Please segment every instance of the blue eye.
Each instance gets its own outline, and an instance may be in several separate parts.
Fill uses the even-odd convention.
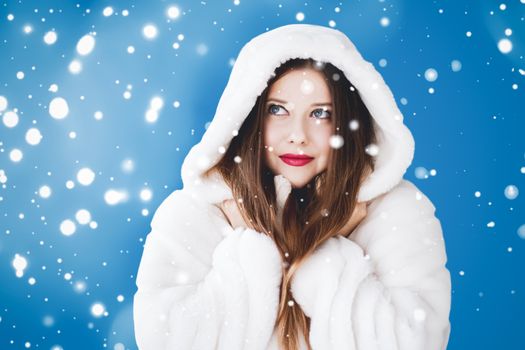
[[[324,108],[320,108],[318,109],[317,109],[312,112],[316,118],[321,119],[329,119],[331,115],[331,112]],[[326,112],[327,116],[328,117],[321,117],[323,112]],[[315,113],[317,112],[322,112],[320,113]]]
[[[282,115],[283,114],[278,114],[276,113],[280,110],[278,109],[285,109],[282,106],[274,104],[271,104],[268,109],[268,112],[271,114],[278,115]]]
[[[331,115],[331,111],[330,111],[326,108],[318,108],[313,111],[312,114],[316,119],[320,119],[321,120],[326,119],[330,119]],[[281,109],[286,112],[285,108],[279,105],[275,104],[270,104],[268,108],[268,113],[275,115],[281,116],[286,114],[287,113],[283,113],[279,114],[279,110],[281,110]],[[323,117],[323,113],[325,113],[326,117]]]

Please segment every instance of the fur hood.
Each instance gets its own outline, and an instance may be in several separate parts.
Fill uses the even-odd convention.
[[[222,156],[221,150],[227,149],[232,139],[250,112],[258,97],[267,85],[267,81],[278,66],[289,59],[298,57],[309,58],[331,63],[340,69],[355,87],[372,116],[379,152],[375,159],[375,169],[364,182],[358,195],[358,202],[368,201],[392,189],[401,179],[412,161],[414,152],[414,140],[410,131],[403,123],[403,116],[397,106],[391,91],[373,65],[364,59],[346,35],[336,29],[308,24],[290,24],[262,34],[252,39],[242,48],[234,65],[227,85],[221,97],[214,117],[199,143],[190,150],[182,165],[182,180],[185,188],[197,185],[202,181],[201,174],[217,163]]]
[[[134,320],[136,341],[140,349],[228,349],[278,349],[275,329],[283,262],[275,244],[267,235],[245,228],[232,229],[215,204],[232,197],[232,193],[217,172],[207,179],[201,175],[218,162],[255,103],[275,68],[290,58],[303,57],[332,63],[341,70],[358,91],[373,118],[379,152],[375,159],[375,169],[365,181],[358,195],[358,201],[370,201],[367,216],[349,237],[332,237],[318,248],[295,273],[290,286],[294,300],[311,320],[309,341],[314,350],[358,349],[441,350],[446,348],[450,333],[451,281],[440,221],[436,218],[434,205],[416,186],[402,177],[413,159],[414,140],[403,119],[390,90],[372,64],[364,60],[347,36],[335,29],[307,24],[291,24],[266,32],[252,39],[240,51],[212,121],[199,143],[191,149],[182,166],[183,188],[170,194],[156,210],[145,245],[136,280],[138,289],[134,297]],[[276,176],[276,189],[289,192],[291,186],[283,186],[282,179]]]

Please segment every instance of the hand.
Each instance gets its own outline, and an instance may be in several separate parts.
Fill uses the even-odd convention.
[[[241,214],[239,207],[234,199],[228,199],[220,203],[219,207],[223,212],[227,218],[231,226],[235,229],[238,227],[254,228],[252,226],[247,224]],[[282,175],[275,175],[274,178],[274,182],[276,194],[277,206],[277,211],[278,221],[280,222],[282,214],[282,210],[287,199],[287,198],[291,192],[292,188],[290,181]]]
[[[338,234],[343,236],[348,237],[352,232],[367,215],[367,209],[369,202],[358,202],[350,218],[340,231]]]

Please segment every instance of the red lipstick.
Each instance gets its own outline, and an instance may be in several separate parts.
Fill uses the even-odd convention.
[[[314,159],[314,158],[307,155],[293,154],[284,154],[280,156],[279,156],[283,162],[284,162],[289,165],[294,166],[303,166],[305,165]]]

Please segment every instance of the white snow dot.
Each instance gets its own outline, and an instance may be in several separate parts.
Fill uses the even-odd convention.
[[[53,326],[54,322],[54,318],[48,315],[43,318],[42,322],[44,326],[49,327]],[[53,350],[55,350],[54,347],[50,349]]]
[[[24,79],[25,75],[23,71],[18,71],[16,74],[17,79],[21,80]]]
[[[22,160],[23,156],[23,152],[19,149],[14,149],[10,152],[9,156],[11,160],[11,161],[15,162],[19,162]]]
[[[79,60],[75,59],[72,61],[71,61],[68,67],[68,70],[73,74],[79,74],[82,70],[82,64]]]
[[[24,271],[27,268],[28,264],[27,259],[19,254],[15,254],[15,256],[13,260],[12,261],[12,265],[16,271],[16,276],[20,278],[23,277]]]
[[[154,109],[155,110],[159,110],[163,107],[164,103],[162,98],[157,96],[154,96],[150,101],[150,108]]]
[[[145,118],[148,123],[153,123],[157,121],[159,116],[159,114],[157,110],[151,109],[149,109],[146,111]]]
[[[104,199],[108,205],[115,205],[120,203],[124,201],[128,198],[128,196],[126,192],[112,189],[106,191],[104,195]]]
[[[507,199],[514,200],[519,194],[519,189],[514,185],[509,185],[505,187],[504,194]]]
[[[504,32],[506,36],[511,36],[512,34],[512,29],[508,28],[506,28]]]
[[[95,38],[91,34],[87,34],[82,37],[78,42],[76,46],[76,49],[79,54],[83,56],[87,55],[91,53],[95,46]]]
[[[66,117],[68,115],[69,111],[69,107],[67,101],[63,98],[59,97],[55,97],[50,103],[48,109],[49,107],[49,114],[55,119],[62,119]]]
[[[178,101],[174,101],[173,104],[174,108],[179,108],[180,106],[180,102]]]
[[[334,27],[336,26],[336,22],[334,20],[330,20],[328,23],[329,26],[333,28]]]
[[[498,48],[502,53],[506,54],[512,51],[512,47],[513,47],[512,43],[509,39],[505,38],[500,40],[499,39],[498,45],[497,43]]]
[[[109,17],[109,16],[113,15],[114,11],[112,7],[109,6],[105,8],[104,7],[103,14],[105,17]]]
[[[42,136],[40,132],[37,128],[30,128],[26,133],[25,137],[26,141],[29,145],[38,145],[40,142],[42,138]]]
[[[425,71],[424,75],[425,79],[430,82],[431,82],[435,81],[438,77],[438,72],[433,68],[429,68]]]
[[[175,19],[179,17],[180,15],[180,11],[178,7],[174,6],[170,6],[167,10],[167,16],[171,19]]]
[[[524,224],[520,226],[517,231],[518,236],[522,239],[525,239],[525,224]]]
[[[122,343],[116,343],[113,348],[113,350],[125,350],[125,345]]]
[[[103,117],[103,112],[99,111],[96,111],[94,114],[94,118],[97,120],[101,120]]]
[[[72,276],[71,273],[68,272],[64,274],[64,279],[68,281],[71,280]]]
[[[471,37],[472,36],[472,32],[471,31],[467,31],[466,34],[467,37]]]
[[[379,66],[382,67],[386,67],[387,65],[387,60],[383,58],[379,60]]]
[[[81,209],[77,211],[75,217],[78,223],[82,225],[84,225],[88,224],[91,220],[91,215],[89,211],[85,209]]]
[[[462,63],[458,60],[454,60],[452,61],[451,62],[451,68],[453,72],[457,72],[461,70],[462,66]]]
[[[118,303],[119,302],[123,302],[124,300],[124,296],[122,295],[118,295],[117,298]]]
[[[48,31],[44,36],[43,40],[47,45],[51,45],[55,43],[57,40],[57,36],[56,32],[52,31]]]
[[[0,183],[5,184],[7,181],[7,177],[4,170],[2,169],[0,169]]]
[[[58,90],[58,85],[56,84],[51,84],[48,90],[48,91],[56,93]]]
[[[390,22],[389,18],[387,17],[382,17],[380,20],[380,22],[381,26],[385,27],[389,26]]]
[[[300,90],[304,95],[308,95],[312,93],[314,91],[315,87],[314,83],[309,79],[303,79],[300,86]]]
[[[79,293],[83,293],[86,290],[87,286],[85,282],[83,281],[76,281],[73,287],[75,292]]]
[[[97,303],[99,302],[95,303],[91,306],[91,312],[94,317],[100,317],[104,315],[105,311],[105,306],[101,303]]]
[[[148,24],[143,27],[143,34],[145,38],[151,40],[155,38],[157,36],[158,32],[157,27],[152,24]]]
[[[203,56],[208,52],[208,48],[205,44],[201,43],[202,44],[198,44],[196,48],[197,54],[201,55],[199,56]]]
[[[70,236],[75,233],[76,229],[76,225],[75,224],[72,220],[66,219],[60,224],[60,230],[62,234],[66,236]]]
[[[13,21],[14,19],[14,15],[12,14],[8,14],[7,17],[8,21]]]
[[[489,221],[491,222],[487,223],[487,227],[490,228],[496,227],[495,226],[495,222],[493,221]]]
[[[89,168],[86,167],[81,169],[77,172],[77,181],[81,184],[85,186],[89,185],[93,182],[95,177],[95,173]]]
[[[479,198],[481,196],[481,192],[480,191],[476,191],[474,194],[476,198]]]
[[[132,159],[126,159],[122,161],[121,166],[122,171],[126,173],[131,173],[134,169],[134,163]]]
[[[518,89],[518,85],[514,83],[513,85],[512,83],[512,88],[513,90],[517,90]]]
[[[240,156],[235,156],[234,158],[234,162],[238,164],[241,163],[242,159]]]
[[[506,10],[506,4],[503,3],[499,5],[499,9],[502,11]]]
[[[24,33],[28,34],[32,32],[33,31],[33,27],[32,29],[31,25],[25,25],[23,29]]]
[[[296,20],[298,21],[302,21],[306,18],[305,17],[304,13],[300,12],[298,12],[295,17],[296,17]]]
[[[332,135],[330,138],[329,143],[332,148],[337,149],[341,148],[344,144],[344,140],[342,136],[340,135]]]
[[[50,187],[46,185],[44,185],[39,188],[39,195],[40,197],[45,199],[50,197],[52,191]]]
[[[66,188],[71,189],[75,187],[75,183],[71,180],[67,180],[69,181],[66,181]]]
[[[7,111],[3,116],[3,122],[6,127],[11,128],[15,127],[18,123],[19,122],[19,118],[17,113],[13,111]]]
[[[146,188],[145,188],[140,191],[140,197],[142,201],[150,201],[152,197],[152,191],[150,189]]]
[[[374,144],[370,144],[365,148],[365,152],[370,155],[373,156],[377,156],[379,153],[379,149],[378,145]]]
[[[134,46],[129,46],[127,48],[127,52],[130,54],[132,54],[136,51],[135,50]]]
[[[400,99],[401,104],[403,105],[407,105],[408,103],[408,102],[407,98],[404,97]]]
[[[420,165],[420,167],[416,167],[414,171],[415,177],[419,179],[426,179],[429,177],[429,173],[428,171],[425,167],[421,167]]]
[[[8,105],[8,101],[4,96],[0,96],[0,112],[4,111],[6,109]]]
[[[349,122],[349,126],[350,130],[354,131],[358,129],[359,128],[359,124],[358,120],[354,119]]]

